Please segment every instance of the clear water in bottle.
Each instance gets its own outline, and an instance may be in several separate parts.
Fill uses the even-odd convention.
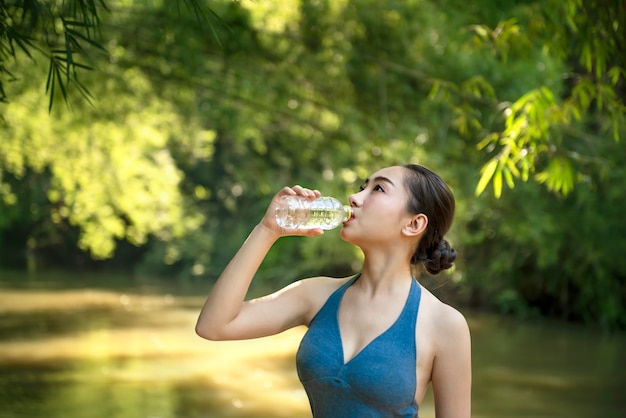
[[[279,226],[290,229],[309,229],[320,228],[325,230],[329,230],[337,227],[351,218],[352,213],[350,207],[343,204],[335,198],[329,197],[322,197],[315,199],[309,199],[298,196],[283,196],[280,200],[279,205],[276,209],[276,220]]]

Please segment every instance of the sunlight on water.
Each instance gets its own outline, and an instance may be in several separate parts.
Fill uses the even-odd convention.
[[[89,286],[85,279],[69,278],[61,283],[19,281],[0,283],[0,418],[122,418],[279,417],[302,418],[311,416],[306,395],[298,380],[295,368],[295,352],[304,331],[301,327],[273,337],[250,341],[209,342],[195,335],[194,326],[207,289],[179,289],[176,282],[136,283],[130,278],[124,278],[122,287],[99,282]],[[473,388],[474,418],[579,417],[623,418],[626,407],[623,395],[626,379],[623,365],[626,340],[623,335],[611,335],[562,324],[525,324],[491,316],[472,315],[469,320],[472,331],[474,382]],[[420,409],[420,418],[434,418],[432,396],[430,392]]]
[[[295,373],[294,354],[304,329],[291,330],[278,336],[251,341],[223,342],[211,342],[200,339],[194,332],[198,309],[184,308],[191,300],[171,296],[149,296],[93,290],[55,291],[29,291],[5,290],[0,293],[0,313],[17,321],[20,315],[43,315],[46,319],[39,335],[30,335],[32,330],[15,330],[10,339],[4,338],[0,345],[0,364],[9,365],[39,366],[43,364],[72,364],[68,371],[57,373],[56,380],[84,382],[97,387],[97,383],[116,385],[132,384],[187,385],[200,399],[204,395],[232,411],[226,413],[220,412],[217,416],[262,416],[309,416],[308,402]],[[174,412],[160,411],[161,416],[177,416]],[[46,328],[60,329],[60,332],[47,333]],[[90,320],[82,324],[81,316]],[[55,325],[56,319],[64,323]],[[74,328],[76,332],[65,332]]]

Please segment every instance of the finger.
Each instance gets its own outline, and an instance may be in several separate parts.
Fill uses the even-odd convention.
[[[294,185],[292,188],[293,191],[297,194],[301,196],[306,196],[308,193],[308,189],[305,188],[299,185]]]
[[[293,189],[295,188],[287,187],[283,187],[278,193],[278,195],[282,196],[283,195],[295,195],[298,193]],[[298,186],[293,186],[296,187],[300,187]]]
[[[316,198],[321,196],[321,194],[318,190],[314,190],[303,187],[299,185],[296,185],[292,187],[292,189],[295,193],[303,197],[310,198]]]

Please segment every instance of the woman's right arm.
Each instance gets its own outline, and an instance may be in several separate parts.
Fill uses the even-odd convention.
[[[212,340],[230,340],[256,338],[276,334],[294,326],[302,324],[306,315],[306,305],[307,291],[303,287],[303,281],[296,282],[273,294],[248,301],[244,301],[253,278],[265,257],[276,240],[284,235],[301,235],[312,236],[322,234],[323,230],[284,230],[276,224],[274,213],[279,198],[284,195],[298,195],[311,198],[319,197],[319,192],[297,186],[292,188],[284,188],[274,197],[262,221],[256,226],[215,283],[200,313],[196,326],[196,333],[201,337]]]

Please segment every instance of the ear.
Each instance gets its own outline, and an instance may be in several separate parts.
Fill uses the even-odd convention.
[[[423,214],[413,215],[407,224],[403,227],[402,231],[404,235],[409,236],[419,236],[424,233],[427,227],[428,223],[428,219],[426,215]]]

